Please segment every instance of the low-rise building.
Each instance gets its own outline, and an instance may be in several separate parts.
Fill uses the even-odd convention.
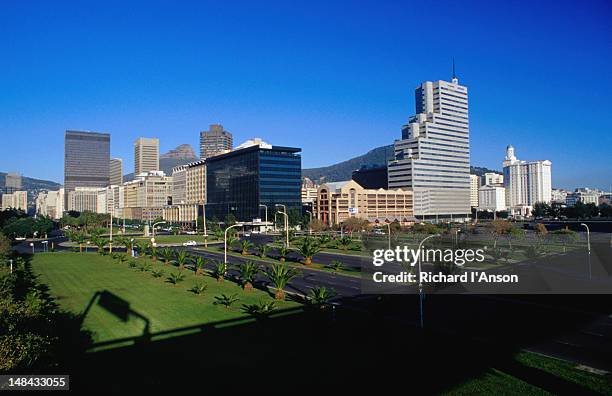
[[[483,174],[482,181],[482,186],[487,185],[503,185],[504,181],[503,175],[498,173],[490,172],[488,172]]]
[[[497,185],[485,185],[479,188],[479,200],[478,209],[482,211],[488,211],[497,212],[506,210],[506,195],[505,188],[501,186]]]
[[[600,192],[586,188],[581,189],[577,189],[573,192],[567,194],[565,203],[569,207],[574,206],[578,202],[582,202],[583,204],[587,204],[592,203],[599,206],[599,200]]]
[[[319,186],[315,208],[316,217],[328,225],[337,225],[352,217],[363,219],[372,222],[392,222],[397,221],[403,224],[409,224],[414,222],[413,199],[413,192],[409,190],[397,189],[365,189],[353,180],[331,183],[325,183]]]
[[[560,203],[565,204],[568,191],[567,191],[563,189],[552,189],[551,194],[551,201],[554,203]]]
[[[42,216],[49,217],[53,219],[59,219],[63,216],[64,208],[64,190],[65,189],[61,188],[56,191],[52,191],[40,192],[37,197],[35,201],[36,205],[36,214]]]
[[[123,216],[128,219],[149,221],[162,217],[164,207],[168,206],[172,201],[172,176],[166,176],[163,171],[150,171],[137,175],[135,180],[123,184]]]
[[[200,210],[206,203],[206,164],[205,160],[200,160],[173,168],[172,204],[168,206],[164,207],[162,216],[167,222],[176,223],[188,223],[195,222],[199,216],[205,217],[205,212]]]
[[[99,209],[98,202],[98,197],[101,192],[105,191],[105,188],[95,187],[75,187],[75,189],[68,192],[68,199],[67,197],[68,206],[67,210],[70,211],[82,212],[87,211],[97,213]]]
[[[14,191],[11,193],[6,193],[2,195],[2,210],[12,209],[16,209],[21,210],[27,212],[27,191]]]

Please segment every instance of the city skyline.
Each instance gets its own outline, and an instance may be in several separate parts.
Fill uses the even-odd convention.
[[[330,165],[364,153],[378,146],[393,144],[414,105],[413,89],[422,81],[450,80],[452,56],[457,59],[457,75],[471,90],[471,165],[500,170],[506,145],[516,146],[524,158],[550,160],[554,164],[553,187],[572,188],[587,186],[608,190],[611,182],[609,146],[612,121],[607,112],[611,82],[604,78],[611,56],[605,46],[611,30],[606,21],[611,12],[605,2],[593,2],[591,7],[575,10],[570,3],[560,3],[552,13],[543,5],[529,5],[527,12],[510,9],[495,14],[485,9],[475,20],[472,7],[432,6],[424,10],[425,14],[439,12],[443,21],[466,18],[453,34],[456,45],[445,43],[448,27],[423,38],[412,35],[396,21],[411,13],[411,6],[390,4],[349,9],[350,18],[340,18],[342,6],[329,6],[324,12],[342,26],[319,22],[320,32],[308,29],[308,22],[319,18],[320,5],[292,10],[282,6],[269,16],[249,9],[270,24],[248,24],[223,37],[221,46],[205,39],[209,30],[245,11],[209,5],[187,5],[169,14],[171,21],[161,29],[168,35],[154,34],[165,8],[157,3],[148,10],[133,4],[134,11],[145,13],[141,21],[118,19],[116,33],[103,28],[112,13],[93,9],[58,10],[53,25],[43,19],[47,11],[43,5],[25,21],[25,9],[16,3],[6,7],[1,28],[14,44],[0,44],[14,62],[0,66],[5,95],[0,100],[0,133],[6,139],[0,150],[0,171],[17,171],[26,176],[62,182],[62,133],[68,129],[108,131],[114,137],[110,156],[124,158],[124,170],[133,169],[132,142],[139,136],[159,137],[161,153],[185,143],[198,148],[199,132],[212,123],[220,123],[233,133],[236,144],[258,135],[274,144],[302,147],[304,168]],[[89,17],[94,32],[79,37],[80,27],[64,30],[56,27],[83,16]],[[73,51],[102,61],[85,72],[75,69]],[[38,152],[36,162],[23,153],[31,148],[24,143],[44,140],[45,149]],[[366,34],[357,28],[368,17],[380,22]],[[32,67],[33,55],[43,60],[47,72],[43,76]],[[430,47],[436,54],[418,62],[413,55]],[[151,52],[170,55],[157,63],[151,62]],[[571,24],[580,28],[569,35],[560,27]],[[536,16],[546,8],[549,19],[540,22]],[[495,25],[497,29],[490,37],[480,34]],[[143,39],[136,31],[150,32],[152,39]],[[414,19],[414,32],[425,23]],[[195,23],[203,15],[210,24]],[[271,55],[263,61],[258,51]],[[218,21],[205,16],[218,13]],[[127,62],[122,55],[134,51]],[[72,43],[61,49],[56,43]],[[319,57],[308,54],[313,47]],[[208,62],[213,50],[215,62]],[[521,24],[521,33],[512,29]]]

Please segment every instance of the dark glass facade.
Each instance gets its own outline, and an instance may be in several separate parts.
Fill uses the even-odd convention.
[[[386,166],[382,166],[380,167],[362,168],[352,172],[352,179],[364,188],[369,189],[388,189],[388,172]]]
[[[276,204],[282,204],[287,206],[287,210],[296,209],[301,209],[301,162],[300,149],[274,146],[270,149],[257,146],[254,146],[206,159],[207,173],[206,179],[207,191],[207,202],[206,207],[207,217],[222,220],[231,212],[239,221],[251,221],[255,218],[264,218],[264,210],[259,207],[260,203],[268,206],[268,216],[272,214]]]
[[[69,191],[73,191],[77,187],[105,187],[109,185],[110,161],[110,134],[93,132],[71,131],[66,131],[65,136],[65,156],[64,185],[67,197]]]

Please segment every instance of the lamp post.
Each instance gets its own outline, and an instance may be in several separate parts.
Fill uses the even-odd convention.
[[[205,249],[207,246],[207,230],[206,217],[205,208],[205,204],[204,202],[200,202],[202,203],[203,213],[203,225],[204,239]],[[197,216],[196,217],[197,219]]]
[[[275,206],[279,207],[283,207],[284,212],[277,212],[283,214],[285,218],[285,222],[286,240],[286,246],[288,249],[289,245],[289,236],[288,219],[288,215],[286,212],[286,206],[282,204],[276,204]]]
[[[224,236],[224,274],[228,273],[227,272],[227,234],[230,229],[243,226],[243,224],[241,223],[237,223],[235,224],[230,226],[225,229]]]
[[[457,228],[455,231],[455,246],[458,247],[458,233],[461,232],[461,229]]]
[[[113,229],[113,210],[110,211],[110,225],[109,242],[109,253],[112,253],[112,247]]]
[[[419,244],[417,252],[418,254],[417,259],[418,263],[419,279],[419,300],[420,322],[420,326],[423,330],[424,324],[423,297],[424,299],[423,287],[421,279],[421,248],[424,242],[429,239],[435,237],[439,237],[441,234],[435,234],[424,238]]]
[[[591,255],[590,236],[590,231],[589,227],[585,223],[581,223],[581,226],[585,227],[587,231],[587,244],[588,256],[589,274],[589,278],[590,280],[592,276],[591,265]]]
[[[88,253],[88,246],[89,246],[91,242],[89,241],[87,241],[86,244],[86,253]]]
[[[265,209],[265,220],[266,226],[267,228],[268,218],[268,209],[267,205],[263,204],[259,204],[260,209],[262,207],[266,208]]]
[[[387,225],[388,231],[388,249],[391,250],[391,234],[390,223],[388,222],[384,223]]]
[[[9,260],[10,266],[10,273],[14,272],[13,271],[13,260],[11,259]]]
[[[166,224],[166,221],[161,221],[154,223],[152,229],[152,243],[155,243],[155,229],[157,225],[162,224]]]
[[[34,243],[32,242],[31,241],[30,245],[32,248],[32,254],[34,254]]]
[[[306,210],[306,213],[308,213],[310,217],[309,228],[309,232],[310,236],[312,234],[312,230],[311,226],[313,218],[313,215],[311,211]]]

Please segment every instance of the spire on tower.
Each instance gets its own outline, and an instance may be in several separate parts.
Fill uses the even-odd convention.
[[[453,55],[452,62],[452,83],[456,84],[458,83],[458,79],[456,75],[455,66],[455,59]]]

